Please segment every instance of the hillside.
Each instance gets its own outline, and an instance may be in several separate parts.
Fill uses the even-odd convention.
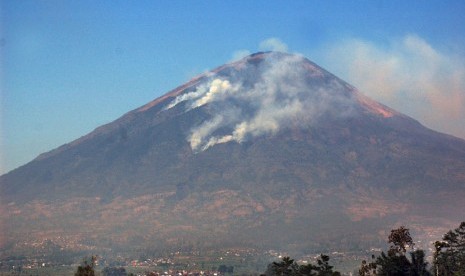
[[[3,236],[0,240],[3,254],[21,251],[42,252],[34,243],[47,240],[61,250],[139,250],[176,247],[219,248],[235,247],[274,248],[304,252],[325,248],[352,249],[378,244],[386,236],[384,231],[399,223],[412,225],[416,235],[427,234],[425,224],[446,230],[463,218],[465,191],[465,141],[426,128],[413,119],[366,97],[355,88],[301,56],[272,52],[254,54],[236,62],[221,66],[182,85],[159,98],[76,140],[41,155],[29,163],[0,177]]]

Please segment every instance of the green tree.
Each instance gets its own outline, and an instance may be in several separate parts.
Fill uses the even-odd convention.
[[[388,240],[391,245],[387,253],[383,252],[374,261],[374,256],[372,256],[373,261],[370,263],[363,261],[359,271],[359,275],[364,276],[374,275],[397,276],[427,276],[431,275],[426,268],[428,264],[425,260],[425,254],[423,250],[413,250],[409,251],[410,259],[406,255],[408,248],[413,248],[414,244],[408,229],[403,226],[399,228],[391,230],[391,234],[389,235]]]
[[[283,259],[279,262],[273,262],[269,265],[268,266],[267,270],[264,275],[271,276],[277,276],[292,275],[296,275],[297,271],[299,267],[297,263],[292,259],[291,258],[286,256],[286,257],[281,258]]]
[[[312,264],[302,265],[298,265],[294,260],[289,257],[284,257],[281,262],[274,262],[268,266],[267,270],[264,275],[271,276],[287,275],[292,276],[337,276],[342,275],[338,272],[333,270],[333,266],[329,265],[329,256],[321,254],[317,261],[317,265]]]
[[[314,276],[318,275],[317,272],[317,266],[316,266],[312,264],[309,264],[305,265],[301,265],[298,270],[298,274],[296,275],[305,275]]]
[[[333,271],[333,266],[329,265],[329,256],[321,254],[319,260],[318,258],[317,263],[318,265],[316,269],[318,272],[317,276],[336,276],[340,275],[340,273],[336,271]]]
[[[411,259],[411,263],[409,271],[409,275],[421,276],[425,275],[423,276],[431,275],[427,268],[428,263],[426,262],[425,257],[425,252],[422,250],[416,250],[412,252],[410,252]]]
[[[446,276],[453,275],[465,275],[465,221],[460,224],[458,228],[451,230],[445,234],[442,241],[435,242],[435,246],[434,263],[433,270],[435,275],[442,275]]]
[[[390,247],[389,251],[391,251],[394,253],[405,253],[407,249],[408,248],[413,246],[414,244],[409,232],[409,229],[408,229],[403,226],[399,227],[399,228],[391,230],[391,233],[388,238],[388,242],[392,244]]]
[[[80,265],[74,275],[77,276],[95,276],[95,271],[94,269],[95,263],[97,260],[97,256],[92,256],[89,263],[88,260],[84,259],[83,264]]]
[[[372,255],[372,262],[369,263],[365,260],[363,260],[361,266],[359,270],[359,275],[362,276],[371,276],[376,275],[377,266],[375,261],[376,259],[374,255]]]
[[[376,260],[377,274],[375,275],[396,276],[402,276],[407,275],[410,268],[410,263],[404,254],[397,254],[393,251],[389,250],[387,254],[383,252],[381,254]]]

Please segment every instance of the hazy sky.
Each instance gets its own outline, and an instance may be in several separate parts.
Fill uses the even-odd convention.
[[[4,173],[30,161],[38,155],[86,134],[98,126],[107,123],[163,94],[198,74],[246,54],[262,50],[278,50],[302,54],[357,87],[365,94],[420,121],[428,127],[465,138],[465,1],[269,1],[80,1],[0,0],[1,34],[0,157],[0,173]]]

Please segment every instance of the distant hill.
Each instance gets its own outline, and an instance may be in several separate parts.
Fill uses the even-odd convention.
[[[463,219],[465,208],[465,140],[430,130],[411,118],[364,96],[355,88],[301,56],[275,52],[254,54],[201,75],[149,103],[78,139],[41,155],[29,163],[0,177],[2,233],[0,240],[3,255],[19,252],[41,252],[45,250],[38,241],[52,243],[54,250],[70,251],[89,250],[135,250],[177,248],[220,248],[235,247],[270,248],[304,252],[326,248],[353,250],[372,244],[377,244],[386,237],[385,232],[396,224],[408,224],[418,236],[436,228],[449,229]]]

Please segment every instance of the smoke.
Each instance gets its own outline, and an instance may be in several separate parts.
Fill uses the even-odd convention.
[[[210,84],[210,86],[208,92],[203,95],[200,99],[196,100],[192,107],[193,108],[195,108],[206,104],[214,100],[214,98],[221,94],[232,90],[231,84],[228,80],[214,79]]]
[[[167,108],[175,106],[181,102],[186,102],[186,111],[209,104],[212,119],[193,128],[187,139],[194,151],[201,151],[218,144],[233,142],[241,143],[249,139],[263,135],[272,135],[290,125],[310,126],[316,122],[321,115],[329,113],[339,116],[349,116],[352,112],[353,103],[351,98],[345,97],[341,91],[346,89],[343,84],[327,76],[325,72],[314,67],[312,74],[322,81],[315,83],[308,83],[309,68],[302,68],[303,57],[296,55],[277,55],[271,55],[256,68],[250,68],[250,64],[243,62],[239,67],[245,72],[251,73],[249,81],[244,81],[244,76],[239,75],[217,76],[213,74],[207,76],[210,80],[193,90],[177,97]],[[465,138],[465,129],[463,125],[465,118],[465,58],[438,50],[418,36],[408,35],[382,47],[374,43],[358,39],[347,39],[325,49],[323,63],[336,73],[356,86],[366,95],[391,107],[411,116],[432,128]],[[260,43],[259,50],[288,51],[287,45],[276,38],[270,38]],[[234,60],[250,53],[247,49],[234,52]]]
[[[200,126],[192,130],[192,134],[189,138],[190,145],[193,150],[195,150],[199,148],[202,144],[205,139],[205,137],[209,135],[216,129],[220,126],[223,120],[223,119],[222,115],[216,115],[212,120],[205,122]]]
[[[439,50],[417,35],[407,35],[401,39],[393,40],[389,45],[382,47],[372,42],[359,39],[350,39],[337,43],[323,54],[329,67],[357,87],[365,94],[391,107],[411,116],[432,128],[457,135],[465,139],[465,129],[462,124],[465,120],[465,57]]]
[[[259,45],[259,49],[262,51],[272,51],[287,52],[288,50],[288,46],[278,38],[273,37],[262,41]]]
[[[302,56],[294,55],[270,54],[264,61],[258,64],[250,64],[244,61],[238,76],[232,74],[220,77],[213,75],[205,84],[198,86],[195,90],[178,96],[166,108],[171,108],[182,102],[186,101],[186,111],[208,104],[212,119],[193,128],[188,138],[192,150],[197,151],[205,150],[212,146],[233,141],[241,143],[253,137],[276,134],[279,130],[296,123],[309,126],[323,114],[337,107],[343,107],[343,111],[338,109],[337,114],[350,114],[352,100],[339,91],[345,89],[343,85],[331,77],[327,79],[321,77],[320,82],[309,84],[309,69],[303,65],[305,62]],[[244,71],[247,76],[243,77]]]
[[[233,53],[230,62],[236,61],[250,55],[252,53],[248,50],[244,49],[240,50],[238,50]]]
[[[191,104],[189,109],[197,108],[217,99],[225,96],[224,94],[228,92],[234,92],[238,90],[238,87],[233,87],[228,80],[216,78],[205,84],[200,85],[196,90],[176,97],[173,101],[168,104],[165,110],[172,108],[182,102],[187,101],[193,101]]]
[[[288,52],[288,46],[282,41],[278,38],[272,37],[259,42],[259,51],[271,51],[284,52]],[[236,61],[252,54],[251,50],[246,49],[242,49],[233,52],[230,62]]]

